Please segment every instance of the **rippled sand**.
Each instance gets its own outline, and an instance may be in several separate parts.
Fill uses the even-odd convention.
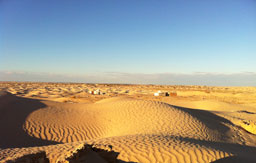
[[[196,162],[256,162],[256,120],[256,87],[216,87],[194,86],[165,86],[143,85],[124,85],[45,83],[29,83],[1,82],[0,86],[1,90],[0,97],[0,162],[15,161],[48,162]],[[158,90],[177,93],[168,97],[156,97],[152,94]],[[90,95],[87,90],[100,89],[105,95]]]

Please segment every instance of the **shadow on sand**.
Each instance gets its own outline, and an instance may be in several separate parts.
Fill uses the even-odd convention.
[[[29,147],[49,145],[55,144],[59,144],[59,143],[51,141],[39,139],[34,137],[29,136],[23,129],[23,125],[28,115],[34,111],[41,108],[46,107],[47,106],[38,100],[19,97],[15,96],[10,93],[6,92],[1,92],[0,95],[0,138],[0,148],[4,149],[5,148],[12,148]]]
[[[236,156],[229,156],[231,157],[227,157],[211,162],[212,163],[255,163],[255,160],[252,160],[247,158],[243,158]]]
[[[189,144],[193,144],[196,146],[200,146],[215,150],[221,151],[229,153],[232,153],[233,156],[229,156],[212,162],[213,163],[232,163],[238,163],[242,162],[255,163],[256,161],[255,152],[256,154],[256,147],[251,147],[249,146],[236,144],[219,142],[214,142],[189,138],[180,137],[172,136],[167,135],[167,137],[170,137],[174,139],[177,139],[184,142],[188,142]],[[92,145],[85,144],[83,148],[79,150],[69,158],[66,159],[71,163],[87,162],[112,163],[135,163],[133,162],[128,162],[121,160],[117,158],[119,154],[120,153],[110,150],[102,150],[104,149],[97,148]]]
[[[40,153],[32,154],[25,155],[17,159],[12,161],[8,161],[8,163],[48,163],[50,162],[48,158],[46,157],[46,153],[44,152],[38,152]]]
[[[69,158],[65,159],[71,163],[78,163],[82,162],[93,163],[95,162],[100,163],[136,163],[134,162],[128,162],[117,159],[117,158],[119,154],[118,152],[115,152],[111,150],[109,151],[102,149],[94,147],[91,145],[86,144],[83,148],[79,150]]]
[[[183,111],[187,113],[188,113],[202,122],[209,128],[213,130],[217,130],[222,133],[224,133],[230,130],[230,128],[223,124],[226,124],[234,126],[234,124],[230,121],[211,112],[206,110],[194,109],[187,108],[173,105],[169,105]]]

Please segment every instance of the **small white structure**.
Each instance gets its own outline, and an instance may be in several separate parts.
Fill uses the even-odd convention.
[[[94,91],[93,92],[94,95],[98,95],[98,91],[96,90]]]
[[[157,92],[153,94],[155,95],[153,96],[159,96],[159,93]]]
[[[154,95],[155,96],[170,96],[170,93],[168,92],[163,92],[159,90],[160,91],[155,92]]]
[[[99,89],[90,91],[87,92],[93,95],[104,95],[105,93],[100,91]]]
[[[100,90],[98,89],[91,92],[94,92],[91,94],[98,95],[100,94]]]
[[[99,92],[99,95],[105,95],[107,93],[103,92]]]

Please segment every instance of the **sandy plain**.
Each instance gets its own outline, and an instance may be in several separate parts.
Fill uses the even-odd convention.
[[[53,163],[82,162],[160,162],[213,162],[217,163],[226,162],[256,162],[256,87],[224,87],[188,86],[139,85],[97,84],[53,83],[8,82],[0,82],[0,162],[36,162],[40,163],[49,162]],[[163,92],[171,92],[171,96],[152,96],[159,90]],[[99,95],[93,95],[87,92],[99,89],[103,94]]]

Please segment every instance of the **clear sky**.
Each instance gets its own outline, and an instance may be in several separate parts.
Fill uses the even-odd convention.
[[[126,82],[121,79],[124,74],[129,74],[134,78],[140,78],[140,74],[146,74],[155,77],[164,74],[180,74],[190,76],[189,80],[199,73],[213,74],[212,80],[216,80],[216,74],[246,74],[255,77],[256,69],[256,0],[159,0],[95,0],[91,1],[80,0],[0,0],[0,68],[2,80],[9,80],[8,75],[17,73],[22,74],[31,74],[30,78],[25,80],[43,80],[32,74],[43,74],[51,79],[51,74],[58,81],[63,80],[58,75],[73,77],[71,81],[88,82],[88,76],[93,74],[95,78],[94,82]],[[155,83],[168,83],[171,78],[155,80]],[[142,78],[139,83],[148,83],[147,78]],[[241,83],[236,85],[248,85],[241,78]],[[106,78],[110,73],[112,80]],[[78,80],[78,76],[85,79]],[[20,78],[15,80],[22,80],[22,75]],[[228,80],[228,76],[223,81]]]

